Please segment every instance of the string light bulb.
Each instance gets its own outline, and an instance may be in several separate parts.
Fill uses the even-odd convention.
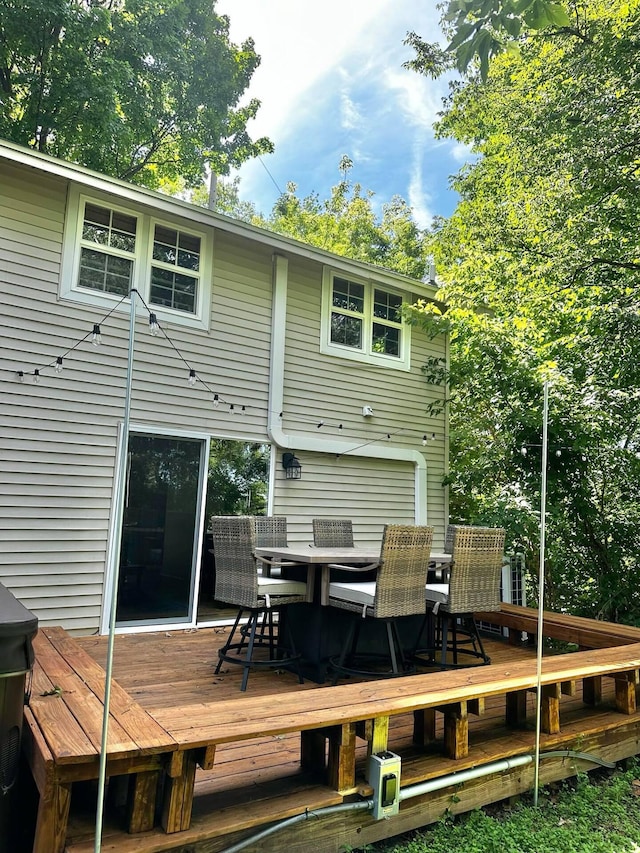
[[[213,404],[214,408],[218,408],[219,406],[219,395],[216,393],[213,398]]]
[[[17,374],[18,378],[21,383],[24,383],[25,380],[24,375],[24,371],[20,370],[21,371],[17,371]]]
[[[56,357],[55,371],[57,374],[61,373],[63,369],[63,360],[61,356]]]
[[[234,407],[235,408],[233,403],[229,404],[229,411],[232,412],[234,411]]]
[[[155,313],[149,313],[149,328],[150,334],[154,337],[158,335],[160,331],[160,327],[157,321],[157,317]]]
[[[92,344],[96,347],[100,345],[102,341],[100,325],[98,324],[93,324],[92,340]]]
[[[422,438],[422,445],[425,446],[427,445],[427,436],[425,433]]]
[[[195,369],[191,368],[189,370],[188,385],[193,386],[197,383],[197,378]]]
[[[40,380],[40,373],[39,369],[35,369],[33,375],[33,382],[34,384],[38,384]]]

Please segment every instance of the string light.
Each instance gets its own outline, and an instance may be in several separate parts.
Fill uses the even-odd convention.
[[[53,368],[57,374],[62,372],[64,359],[90,338],[93,346],[98,347],[102,342],[101,327],[125,300],[137,297],[148,312],[149,330],[152,336],[162,335],[188,369],[188,383],[192,386],[199,382],[213,396],[213,405],[217,408],[219,404],[227,402],[211,389],[203,378],[197,374],[195,369],[190,366],[185,358],[166,332],[158,322],[156,313],[151,310],[137,289],[132,288],[129,294],[125,295],[96,323],[92,324],[92,331],[88,332],[64,352],[42,367],[28,373],[33,376],[33,382],[38,384],[42,369]],[[14,373],[20,382],[25,382],[25,370],[19,370]],[[237,411],[239,404],[229,404],[229,412]],[[247,410],[246,406],[242,405],[239,410],[244,414]]]
[[[317,429],[319,429],[324,425],[324,421],[320,421],[317,425]]]

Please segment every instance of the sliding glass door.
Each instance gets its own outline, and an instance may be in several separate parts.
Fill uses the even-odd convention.
[[[116,611],[117,626],[182,623],[192,621],[196,572],[198,563],[199,524],[206,466],[206,441],[199,439],[132,432],[129,437],[125,501],[119,567],[118,597]]]

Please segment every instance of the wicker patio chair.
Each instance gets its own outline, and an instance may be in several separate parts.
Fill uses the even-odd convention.
[[[314,546],[319,547],[354,547],[354,543],[352,523],[351,519],[337,519],[313,518],[312,522]]]
[[[247,516],[213,516],[211,522],[216,565],[216,599],[240,608],[226,644],[219,650],[215,674],[219,673],[223,662],[243,666],[241,690],[245,692],[250,668],[282,668],[293,665],[302,684],[302,677],[292,636],[289,631],[286,646],[282,638],[277,642],[273,624],[273,613],[286,605],[305,601],[306,586],[304,582],[260,575],[258,569],[259,561],[255,556],[255,518]],[[268,657],[256,656],[257,647],[264,646],[257,634],[264,616],[269,626],[267,643]],[[239,626],[243,616],[247,618],[246,626]]]
[[[484,649],[474,614],[479,611],[492,611],[500,609],[500,583],[505,537],[504,529],[457,525],[450,531],[452,560],[448,583],[427,583],[425,590],[427,605],[436,621],[429,631],[433,640],[427,649],[417,650],[417,659],[433,662],[434,656],[440,653],[440,665],[442,669],[459,666],[459,654],[478,658],[484,665],[491,662]],[[452,656],[452,663],[448,658],[448,651]],[[461,643],[460,634],[465,638]]]
[[[288,546],[287,518],[283,516],[255,516],[255,547],[275,547],[279,548]],[[287,566],[296,566],[301,564],[290,561],[285,561],[278,559],[269,559],[261,556],[260,561],[262,565],[262,575],[271,576],[273,568],[277,570]]]
[[[424,588],[433,535],[433,527],[399,525],[385,525],[375,581],[354,583],[338,581],[329,583],[329,605],[350,611],[353,615],[341,653],[331,659],[335,684],[339,676],[352,674],[367,677],[394,677],[415,672],[415,666],[405,655],[400,640],[396,621],[398,617],[424,613]],[[360,631],[366,618],[380,621],[385,627],[388,653],[359,649]]]

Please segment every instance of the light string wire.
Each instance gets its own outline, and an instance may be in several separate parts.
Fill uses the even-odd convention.
[[[18,376],[22,380],[26,375],[33,376],[36,380],[40,377],[43,371],[62,364],[65,358],[77,349],[86,341],[96,333],[96,328],[100,329],[105,323],[123,303],[127,299],[137,297],[146,310],[149,321],[155,315],[142,296],[136,288],[132,288],[127,296],[122,296],[114,306],[96,322],[93,325],[92,330],[88,332],[60,355],[49,362],[32,370],[16,370],[5,368],[6,371]],[[213,390],[213,389],[192,366],[176,345],[165,329],[156,319],[156,325],[158,330],[169,344],[175,353],[189,371],[214,398],[214,407],[218,402],[229,406],[231,411],[237,410],[243,413],[247,410],[246,404],[237,404],[231,403]]]
[[[29,375],[38,376],[43,371],[49,368],[54,367],[62,361],[71,353],[75,350],[90,337],[94,334],[94,330],[96,326],[101,327],[120,306],[129,295],[122,297],[94,326],[91,331],[87,332],[83,337],[65,351],[62,355],[57,357],[48,363],[31,371],[17,371],[6,369],[9,372],[16,373],[20,376]]]
[[[392,432],[387,432],[364,443],[357,446],[353,450],[359,449],[379,441],[388,440],[393,437],[400,434],[409,434],[421,436],[423,446],[430,442],[444,437],[431,430],[418,430],[406,427]],[[295,416],[296,422],[307,424],[315,424],[317,431],[324,428],[331,429],[336,429],[341,434],[344,428],[344,423],[332,423],[320,418],[306,418],[303,416]],[[270,414],[277,414],[281,420],[284,416],[284,412],[280,411],[276,412],[272,410]],[[347,453],[352,451],[344,451]]]
[[[22,378],[26,375],[31,375],[37,378],[43,371],[61,364],[68,355],[73,352],[94,334],[96,327],[100,328],[108,320],[127,298],[137,297],[147,313],[147,317],[150,323],[153,317],[157,331],[162,335],[189,372],[190,377],[196,378],[213,398],[215,407],[219,402],[230,407],[230,411],[240,410],[243,414],[247,409],[247,405],[231,403],[213,390],[209,383],[196,371],[192,364],[182,353],[164,327],[157,320],[155,313],[147,303],[144,298],[136,288],[132,288],[127,296],[122,296],[116,304],[93,325],[93,329],[87,333],[59,356],[42,366],[31,371],[20,371],[8,370]],[[337,456],[346,455],[378,442],[389,440],[397,435],[410,433],[418,435],[422,434],[422,442],[423,446],[439,437],[435,432],[428,430],[423,431],[405,428],[391,432],[387,432],[364,442]],[[308,424],[314,424],[318,430],[325,428],[338,430],[341,434],[344,428],[343,423],[332,423],[322,418],[307,418],[303,417],[295,417],[298,422]],[[276,414],[282,419],[284,415],[283,411],[274,412],[270,414]]]
[[[214,398],[215,402],[223,403],[230,406],[235,410],[235,404],[230,403],[214,391],[211,387],[193,367],[193,366],[184,356],[161,324],[156,320],[158,329],[191,374],[195,370],[195,377]],[[147,312],[149,320],[154,313],[148,305],[140,293],[136,291],[139,299]],[[246,406],[241,406],[242,411],[246,411]]]

